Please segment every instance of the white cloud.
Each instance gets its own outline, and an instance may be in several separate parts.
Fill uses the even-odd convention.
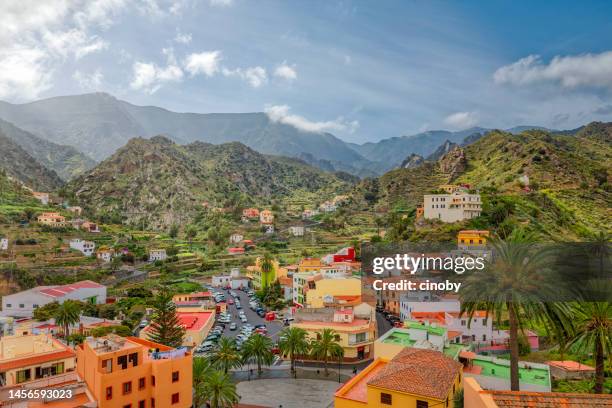
[[[104,29],[112,25],[116,14],[127,5],[125,0],[94,0],[90,1],[76,0],[6,0],[0,2],[0,65],[0,97],[19,100],[24,99],[34,99],[52,86],[53,73],[69,58],[77,60],[87,55],[106,49],[109,44],[97,35],[92,35],[90,30],[98,27]]]
[[[444,123],[452,128],[457,130],[461,130],[469,128],[475,126],[478,122],[478,115],[474,112],[457,112],[448,116],[444,119]]]
[[[230,6],[233,4],[233,0],[209,0],[210,5],[212,6],[225,7]]]
[[[130,84],[130,87],[135,90],[143,90],[151,94],[155,93],[161,88],[163,84],[170,82],[180,82],[183,77],[183,71],[176,65],[170,64],[163,68],[151,63],[136,62],[133,66],[133,78]]]
[[[222,70],[222,74],[229,77],[234,76],[238,77],[248,82],[250,86],[254,88],[258,88],[268,82],[267,72],[264,67],[258,66],[243,69],[239,68],[233,69],[229,69],[224,67]]]
[[[297,79],[297,73],[294,65],[291,66],[284,62],[283,63],[276,67],[275,71],[274,72],[274,76],[290,81]]]
[[[78,84],[82,89],[87,90],[99,90],[103,80],[103,75],[100,70],[101,69],[96,69],[93,73],[89,74],[83,73],[79,70],[75,71],[72,77]]]
[[[331,121],[323,121],[313,122],[299,115],[291,114],[290,112],[290,107],[286,105],[274,105],[272,106],[267,106],[264,110],[271,121],[285,124],[293,126],[298,129],[307,132],[320,133],[328,131],[346,131],[352,133],[359,127],[359,121],[347,121],[343,118],[339,117]]]
[[[538,55],[530,55],[519,60],[512,64],[499,68],[494,74],[494,81],[499,84],[526,85],[543,82],[551,82],[558,83],[565,88],[591,87],[612,89],[612,50],[598,54],[587,54],[571,56],[555,56],[548,64],[544,63]]]
[[[174,41],[180,44],[189,44],[192,40],[192,34],[188,33],[181,33],[181,32],[177,30],[177,33],[174,39]]]
[[[184,62],[185,69],[193,76],[199,74],[203,74],[210,77],[218,72],[221,59],[221,51],[216,50],[212,51],[197,53],[193,53],[187,56]]]

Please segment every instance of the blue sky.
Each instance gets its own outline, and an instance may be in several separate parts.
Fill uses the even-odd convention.
[[[161,106],[176,111],[207,112],[267,112],[271,118],[311,132],[329,131],[348,141],[363,142],[435,129],[462,129],[473,126],[504,127],[526,124],[569,129],[593,120],[612,119],[612,6],[611,2],[389,1],[117,0],[7,0],[0,4],[0,42],[0,99],[18,103],[56,95],[104,91],[136,104]]]

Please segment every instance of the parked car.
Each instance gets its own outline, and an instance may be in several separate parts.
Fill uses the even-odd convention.
[[[237,329],[237,324],[235,323],[231,323],[229,327],[229,330],[233,331]]]

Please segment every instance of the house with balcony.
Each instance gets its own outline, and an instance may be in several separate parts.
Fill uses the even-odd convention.
[[[93,241],[89,241],[78,238],[74,239],[71,239],[69,243],[70,248],[77,250],[85,256],[90,256],[94,254],[95,247],[95,243]]]
[[[56,228],[64,227],[68,226],[65,217],[61,215],[57,212],[42,212],[37,218],[37,222],[44,225]]]
[[[482,209],[482,203],[480,194],[476,193],[473,194],[462,190],[458,190],[448,194],[428,194],[424,195],[423,210],[423,218],[433,220],[439,220],[445,223],[452,223],[470,219],[480,216]]]

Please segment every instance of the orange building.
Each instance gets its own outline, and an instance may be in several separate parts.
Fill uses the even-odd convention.
[[[37,221],[41,224],[56,227],[63,227],[67,226],[67,224],[64,216],[62,216],[57,212],[44,212],[37,217]]]
[[[123,338],[118,336],[110,335],[95,339],[89,338],[82,344],[77,347],[77,371],[98,403],[98,408],[189,408],[192,404],[192,354],[185,349],[177,349],[134,337]]]
[[[470,249],[476,247],[481,247],[486,246],[488,238],[490,234],[488,230],[462,230],[458,232],[457,238],[457,242],[458,248],[463,249]]]

